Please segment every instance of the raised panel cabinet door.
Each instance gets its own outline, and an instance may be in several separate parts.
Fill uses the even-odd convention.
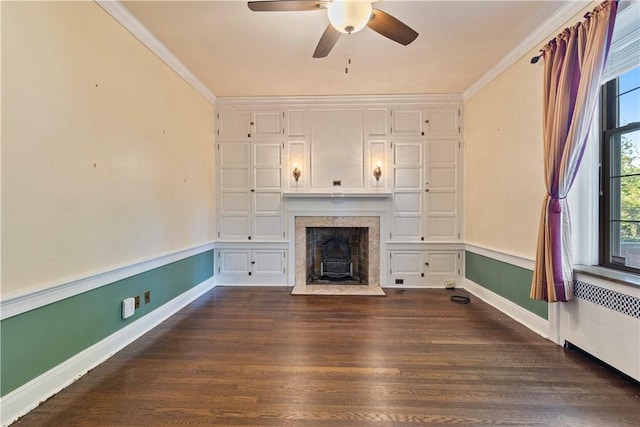
[[[457,138],[460,132],[460,109],[457,107],[451,107],[447,108],[434,108],[428,109],[425,113],[425,136],[429,138],[434,137],[449,137]]]
[[[251,225],[249,213],[244,214],[240,213],[232,213],[230,214],[220,214],[220,229],[218,233],[219,238],[233,240],[248,240],[250,236],[250,231]]]
[[[391,239],[399,241],[422,241],[424,235],[423,231],[424,223],[422,216],[423,212],[423,175],[424,141],[416,140],[414,141],[393,141],[392,146],[393,168],[393,206]]]
[[[460,146],[459,140],[427,140],[426,158],[425,203],[424,213],[425,221],[425,239],[432,241],[455,240],[460,239],[459,228],[459,205],[461,196],[458,191],[459,159]]]
[[[252,137],[257,138],[281,137],[283,135],[284,131],[283,125],[284,115],[283,111],[253,111],[253,119],[251,122],[253,129]]]
[[[457,275],[458,269],[458,252],[436,252],[428,251],[426,254],[426,259],[427,273],[430,275],[438,274],[450,276],[454,276]]]
[[[392,145],[394,180],[393,187],[394,191],[405,190],[413,191],[422,190],[423,172],[423,153],[424,141],[412,141],[400,142],[394,141]]]
[[[251,264],[251,250],[222,250],[218,252],[219,256],[219,273],[223,275],[249,275]]]
[[[280,250],[252,250],[252,269],[254,274],[262,276],[265,275],[271,275],[280,276],[284,274],[285,270],[285,260],[284,251]]]
[[[226,142],[218,144],[220,176],[220,186],[221,190],[244,190],[248,191],[250,188],[250,169],[251,165],[250,158],[251,154],[249,142]]]
[[[250,184],[251,176],[250,163],[250,142],[226,142],[218,144],[219,156],[219,168],[218,219],[219,228],[218,233],[218,238],[233,240],[247,240],[250,235],[251,223],[250,219],[251,211]]]
[[[422,217],[418,215],[396,215],[394,214],[392,218],[392,226],[391,239],[397,241],[419,241],[423,240],[424,233],[423,232],[423,225],[424,221]]]
[[[392,112],[392,135],[397,136],[420,136],[424,135],[423,121],[424,123],[423,111],[420,109],[409,109],[405,110],[401,109],[397,109]]]
[[[287,115],[287,130],[288,128],[287,135],[290,137],[294,137],[297,139],[304,138],[307,134],[307,110],[288,110]]]
[[[460,237],[458,229],[458,215],[449,215],[431,214],[427,213],[425,223],[425,239],[429,241],[458,240]]]
[[[389,116],[387,108],[378,108],[374,109],[367,109],[367,126],[369,135],[375,137],[379,137],[386,136],[389,130],[388,123],[388,118]]]
[[[268,240],[280,240],[284,238],[284,230],[282,210],[282,194],[279,192],[259,192],[257,191],[253,193],[253,236],[255,239]]]
[[[217,135],[223,139],[243,139],[251,137],[251,114],[249,110],[224,110],[217,113]]]
[[[426,162],[428,167],[437,166],[445,166],[456,167],[458,164],[458,154],[460,147],[459,140],[431,140],[427,141],[427,158]]]
[[[390,271],[392,276],[399,278],[412,278],[423,277],[425,270],[425,255],[424,251],[392,251],[390,254],[390,264],[391,262]]]
[[[253,145],[253,189],[257,191],[263,190],[280,191],[282,187],[281,177],[282,155],[282,143],[278,142],[270,143],[260,142]]]

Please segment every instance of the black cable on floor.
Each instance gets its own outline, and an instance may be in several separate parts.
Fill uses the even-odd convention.
[[[464,293],[466,295],[455,294],[450,297],[451,302],[453,302],[459,304],[468,304],[471,302],[469,293],[461,289],[455,289],[455,288],[452,290]]]

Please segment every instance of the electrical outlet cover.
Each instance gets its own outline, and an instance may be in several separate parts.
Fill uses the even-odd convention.
[[[134,314],[135,310],[135,299],[132,297],[128,297],[130,298],[125,298],[122,302],[122,319],[126,319]]]

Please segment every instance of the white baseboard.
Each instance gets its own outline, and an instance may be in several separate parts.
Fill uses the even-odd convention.
[[[36,407],[41,403],[74,382],[79,378],[149,331],[215,286],[213,277],[208,279],[141,318],[67,360],[8,394],[1,399],[0,406],[0,421],[2,426],[7,426]]]
[[[550,326],[549,321],[538,316],[503,297],[483,287],[468,279],[465,279],[465,289],[478,298],[502,312],[516,321],[547,339],[551,339]]]

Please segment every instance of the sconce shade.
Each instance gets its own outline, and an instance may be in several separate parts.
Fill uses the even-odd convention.
[[[362,0],[335,0],[328,6],[328,14],[329,20],[333,27],[340,32],[349,34],[354,33],[363,29],[371,18],[372,8],[370,1]]]

